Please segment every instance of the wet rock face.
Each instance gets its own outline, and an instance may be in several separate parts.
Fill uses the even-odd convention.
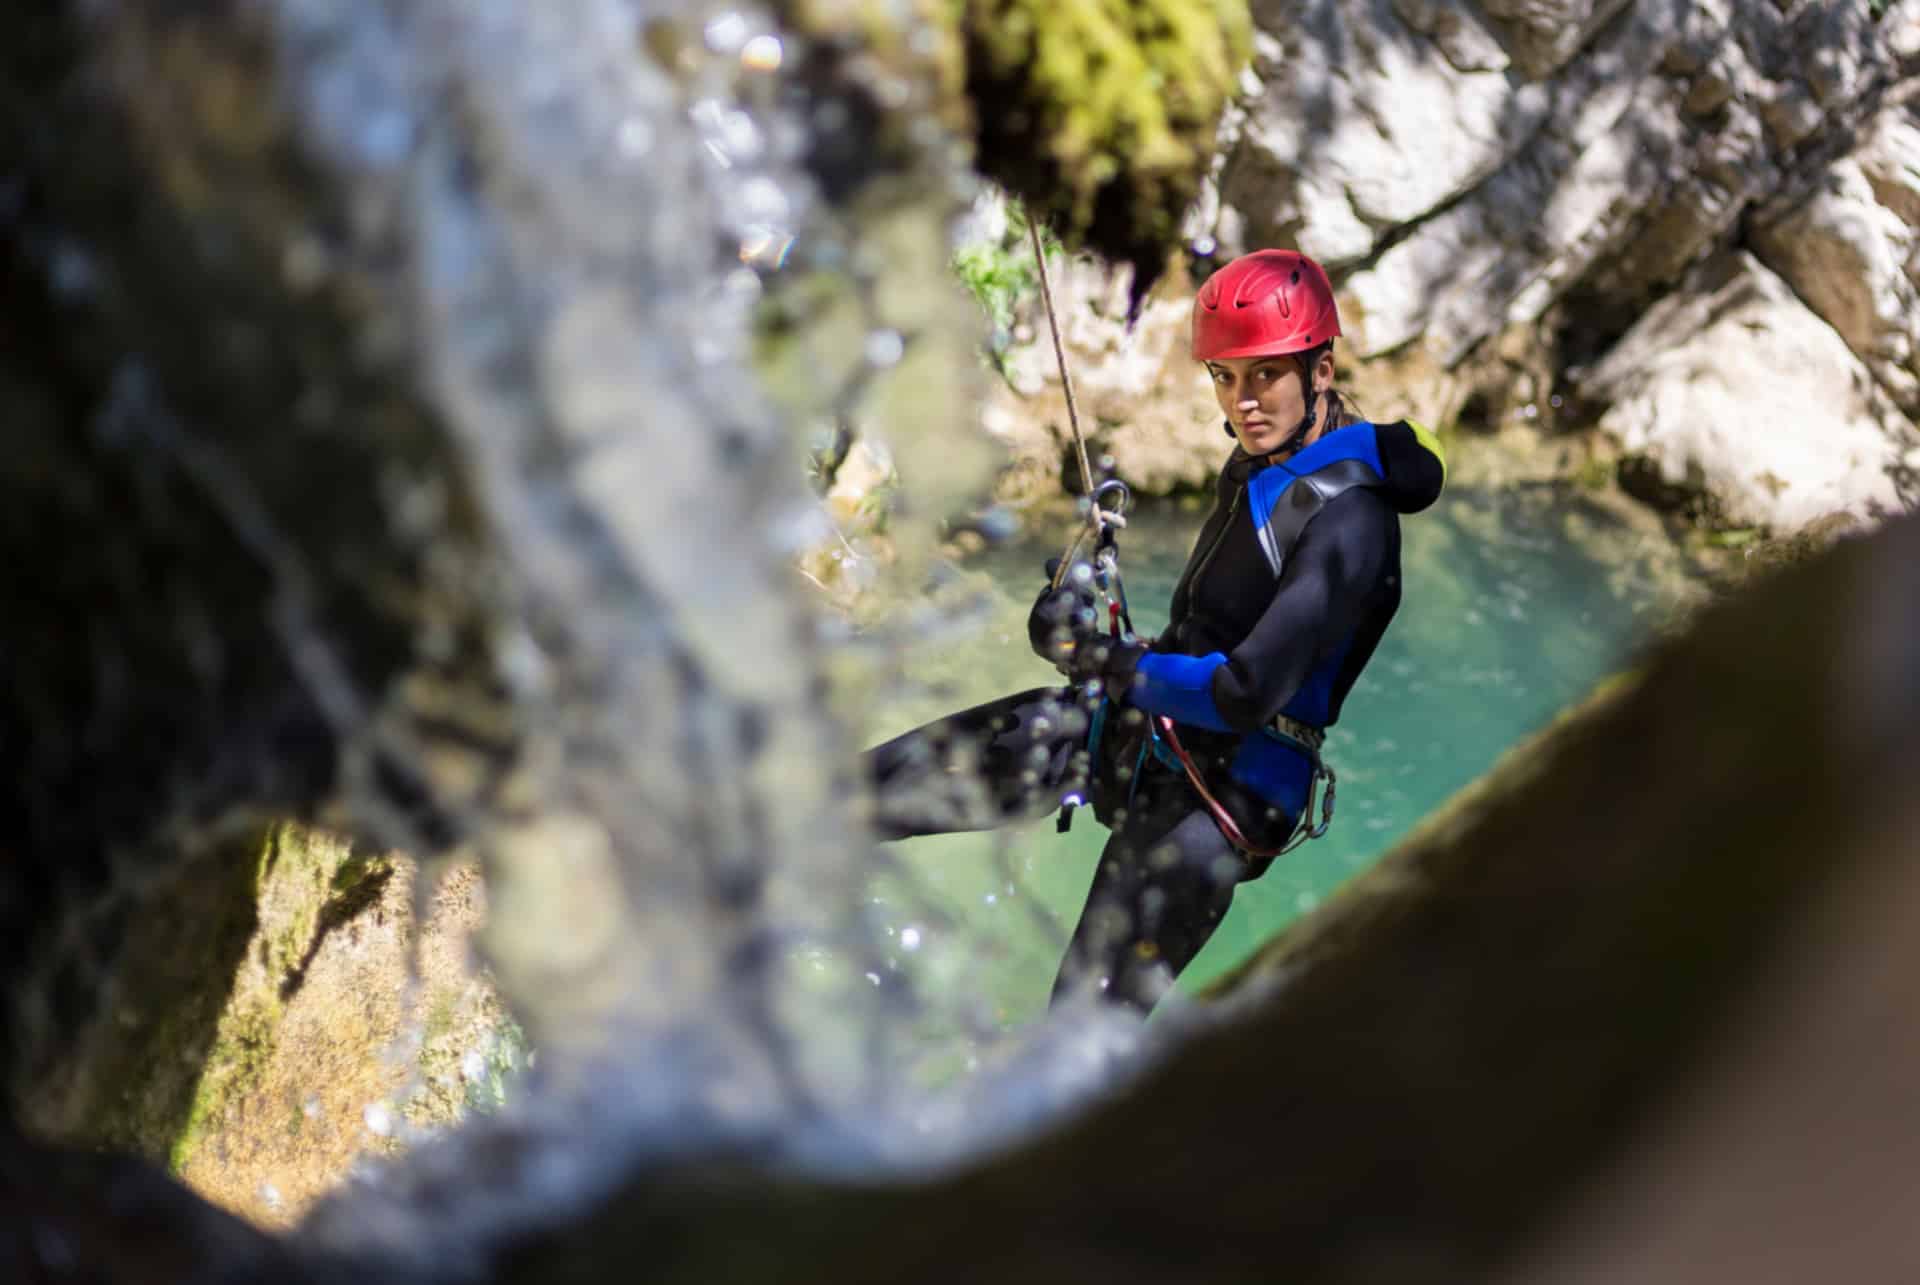
[[[942,483],[964,493],[977,477],[957,431],[972,344],[911,267],[873,289],[874,262],[847,273],[848,238],[833,224],[789,256],[816,207],[803,131],[781,116],[792,92],[816,106],[853,79],[822,70],[783,91],[781,42],[763,14],[686,14],[697,41],[650,50],[632,7],[588,0],[576,5],[344,13],[308,5],[44,6],[0,53],[9,110],[0,129],[0,407],[9,425],[0,520],[11,683],[0,697],[7,804],[0,807],[0,972],[7,1102],[77,1055],[137,920],[192,920],[176,871],[209,861],[189,891],[245,890],[243,834],[272,817],[312,817],[421,856],[477,840],[518,913],[553,889],[512,870],[559,871],[600,932],[569,924],[574,953],[545,971],[511,934],[491,943],[511,986],[575,998],[594,1016],[648,994],[618,973],[680,949],[694,977],[659,1010],[710,1010],[755,951],[776,820],[792,849],[852,860],[833,732],[822,714],[807,607],[781,559],[806,498],[787,436],[740,365],[761,262],[841,273],[865,326],[821,401],[883,393],[896,372],[932,401],[900,440],[948,436]],[[887,185],[835,180],[879,262],[901,256],[942,280],[953,171],[939,133],[934,142],[867,158]]]
[[[311,813],[337,799],[344,774],[376,781],[400,828],[443,839],[445,816],[426,804],[418,767],[362,739],[350,764],[342,747],[378,714],[423,629],[438,631],[448,662],[470,643],[471,614],[434,595],[421,546],[398,511],[434,512],[458,547],[459,484],[437,421],[411,387],[390,377],[405,351],[376,324],[378,241],[348,255],[343,204],[295,166],[285,121],[265,106],[275,88],[260,63],[265,33],[249,22],[155,32],[138,10],[122,13],[109,33],[57,9],[41,9],[0,57],[0,79],[28,110],[10,111],[0,142],[7,187],[0,228],[5,343],[0,388],[9,434],[0,540],[10,567],[0,606],[13,622],[1,753],[9,794],[0,846],[10,853],[8,895],[0,899],[0,972],[11,979],[4,1064],[11,1084],[32,1080],[65,1032],[78,1030],[144,896],[182,856],[220,843],[257,808]],[[141,47],[169,67],[142,64]]]

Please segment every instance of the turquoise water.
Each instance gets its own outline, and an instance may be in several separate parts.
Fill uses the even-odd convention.
[[[1230,915],[1181,982],[1188,989],[1220,973],[1377,858],[1429,811],[1485,770],[1499,755],[1629,660],[1633,648],[1696,590],[1666,536],[1621,521],[1573,488],[1538,486],[1493,491],[1455,487],[1429,512],[1403,520],[1404,599],[1400,612],[1328,736],[1327,755],[1339,775],[1338,812],[1331,834],[1280,859],[1261,880],[1240,888]],[[890,845],[897,869],[875,882],[876,909],[895,949],[891,965],[907,972],[938,1018],[924,1035],[934,1047],[1022,1024],[1040,1014],[1106,832],[1083,810],[1069,835],[1058,835],[1051,819],[984,835],[937,836]],[[1003,693],[1049,682],[1053,672],[1027,649],[1023,623],[1045,560],[1067,533],[1048,529],[979,556],[970,565],[989,574],[995,590],[986,625],[914,656],[907,673],[919,690],[874,712],[871,740]],[[1123,539],[1123,559],[1136,625],[1148,633],[1164,626],[1168,598],[1204,513],[1200,506],[1170,504],[1137,512]]]

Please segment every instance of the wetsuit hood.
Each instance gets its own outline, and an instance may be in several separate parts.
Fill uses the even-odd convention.
[[[1380,479],[1371,489],[1400,514],[1418,513],[1436,501],[1444,485],[1446,470],[1444,450],[1437,437],[1421,425],[1406,420],[1379,425],[1360,421],[1329,431],[1309,445],[1287,453],[1252,458],[1237,444],[1222,471],[1218,487],[1223,498],[1247,482],[1252,475],[1278,463],[1294,473],[1310,473],[1338,458],[1362,458],[1371,466],[1377,459]]]

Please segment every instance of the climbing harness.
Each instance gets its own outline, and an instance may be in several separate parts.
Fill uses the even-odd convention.
[[[1271,728],[1262,728],[1260,733],[1281,739],[1306,756],[1311,765],[1307,794],[1289,837],[1278,847],[1261,847],[1248,840],[1228,811],[1206,787],[1202,774],[1181,741],[1172,720],[1164,716],[1153,717],[1153,744],[1157,757],[1162,739],[1222,834],[1232,846],[1251,859],[1266,859],[1286,854],[1307,840],[1323,837],[1331,825],[1335,808],[1336,776],[1325,762],[1316,746]],[[1317,824],[1312,820],[1315,794],[1319,793],[1321,816]]]
[[[1088,498],[1086,523],[1078,529],[1057,564],[1049,586],[1059,590],[1089,534],[1093,537],[1093,582],[1107,601],[1108,633],[1117,642],[1132,642],[1134,631],[1119,565],[1117,531],[1125,526],[1132,493],[1121,479],[1108,479],[1095,486],[1063,346],[1038,222],[1026,211],[1025,216],[1085,494]],[[1172,719],[1154,715],[1135,765],[1129,801],[1148,751],[1183,772],[1225,840],[1250,860],[1281,856],[1307,840],[1321,838],[1331,826],[1335,801],[1335,774],[1320,755],[1319,730],[1281,718],[1260,733],[1280,739],[1307,756],[1312,768],[1304,804],[1286,841],[1280,847],[1264,848],[1248,840],[1230,813],[1207,787],[1198,767],[1181,742]],[[1087,748],[1089,764],[1095,764],[1111,698],[1103,694],[1091,712]],[[1056,830],[1069,831],[1075,809],[1085,800],[1076,792],[1063,797]],[[1320,821],[1312,821],[1315,794],[1320,796]],[[1112,508],[1103,507],[1104,498],[1118,497]]]

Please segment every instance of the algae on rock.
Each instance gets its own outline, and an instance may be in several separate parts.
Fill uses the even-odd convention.
[[[1242,0],[1153,0],[1149,3],[1096,0],[1038,3],[1032,0],[968,0],[964,7],[969,95],[975,103],[993,106],[977,113],[978,169],[1028,203],[1071,243],[1087,245],[1112,261],[1133,264],[1137,288],[1143,291],[1159,273],[1214,153],[1216,130],[1251,51],[1251,21]]]
[[[411,1131],[446,1127],[472,1109],[498,1106],[508,1076],[526,1063],[524,1043],[488,979],[467,960],[467,941],[483,912],[477,875],[466,866],[449,869],[416,920],[414,863],[389,855],[368,853],[326,832],[283,823],[268,834],[255,863],[255,928],[238,962],[196,1087],[173,1136],[149,1138],[148,1154],[160,1146],[172,1172],[201,1194],[260,1223],[284,1224],[344,1179],[363,1156],[397,1152]]]

